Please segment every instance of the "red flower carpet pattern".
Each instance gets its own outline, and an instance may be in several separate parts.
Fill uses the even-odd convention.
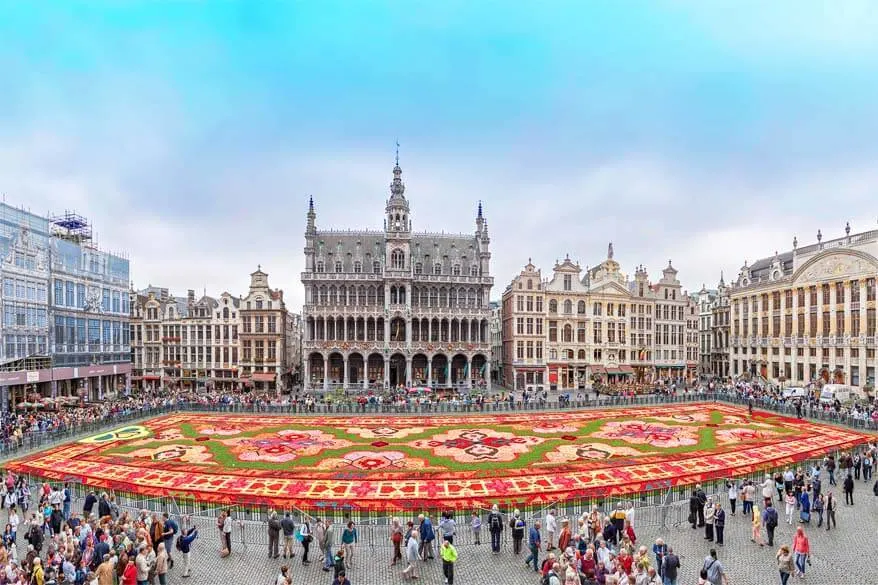
[[[751,418],[744,409],[722,404],[697,404],[536,413],[498,413],[452,416],[276,416],[185,413],[156,418],[139,425],[127,426],[22,458],[6,465],[13,471],[57,480],[77,479],[86,485],[151,496],[188,497],[207,502],[238,505],[293,506],[308,510],[348,507],[364,510],[389,511],[434,508],[465,509],[497,503],[528,506],[568,499],[620,495],[749,473],[763,468],[789,465],[835,449],[847,449],[876,437],[870,435],[757,411]]]

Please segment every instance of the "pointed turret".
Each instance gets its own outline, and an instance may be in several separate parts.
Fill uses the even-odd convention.
[[[316,231],[316,214],[314,208],[313,196],[309,198],[309,206],[307,214],[307,219],[306,234],[314,234]]]

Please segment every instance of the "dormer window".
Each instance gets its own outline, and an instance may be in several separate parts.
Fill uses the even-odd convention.
[[[378,274],[382,273],[381,272],[381,265],[379,261],[374,261],[373,264],[373,273]]]
[[[417,262],[415,265],[414,270],[415,274],[422,274],[423,268],[423,266],[421,262]]]
[[[343,266],[341,261],[336,261],[334,266],[336,274],[337,273],[341,273],[342,271]]]
[[[458,264],[454,264],[452,268],[452,274],[455,276],[460,276],[460,265]]]
[[[472,265],[470,269],[470,272],[471,276],[478,276],[478,268],[476,265]]]
[[[441,275],[442,271],[442,267],[441,263],[437,263],[434,265],[434,269],[433,271],[434,275]]]
[[[323,261],[318,261],[316,267],[316,271],[319,273],[323,273],[324,271],[324,265]]]
[[[354,273],[358,273],[358,274],[362,272],[362,263],[359,261],[355,261],[354,264]]]

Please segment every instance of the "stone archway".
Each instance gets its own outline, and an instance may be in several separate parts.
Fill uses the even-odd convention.
[[[329,366],[329,383],[332,385],[340,385],[343,383],[344,373],[344,360],[342,355],[337,352],[333,352],[328,356]]]
[[[348,363],[347,367],[348,371],[348,387],[361,387],[363,383],[365,374],[364,369],[364,359],[362,354],[354,352],[348,356]]]
[[[441,353],[438,353],[432,357],[432,376],[434,388],[442,388],[450,386],[449,375],[449,361],[446,355]]]
[[[384,359],[382,355],[377,353],[373,353],[368,356],[367,363],[367,380],[370,386],[374,388],[383,388],[384,382]]]
[[[415,354],[412,358],[412,385],[428,385],[428,373],[427,369],[428,359],[426,355],[422,354]]]
[[[324,381],[324,356],[318,352],[312,352],[308,358],[309,373],[308,374],[309,378],[307,381],[308,385],[313,388],[322,388]]]
[[[465,355],[461,354],[457,354],[452,358],[451,365],[451,385],[458,386],[465,383],[468,375],[467,368],[467,359]]]
[[[397,352],[390,357],[389,368],[389,378],[390,386],[393,388],[406,384],[406,363],[405,356]]]
[[[487,368],[487,358],[482,354],[479,353],[474,355],[471,360],[471,370],[469,376],[473,386],[484,386],[490,378],[490,373]]]

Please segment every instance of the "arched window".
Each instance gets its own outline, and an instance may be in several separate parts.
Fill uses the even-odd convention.
[[[337,273],[341,273],[343,268],[342,263],[341,261],[336,261],[335,264],[335,272]]]
[[[533,286],[532,279],[528,279],[527,282],[527,288],[528,290],[532,290]]]
[[[584,360],[586,359],[585,355],[586,356],[585,350],[581,349],[578,352],[578,359],[580,360]]]
[[[405,263],[405,258],[404,253],[400,250],[394,250],[391,254],[391,264],[393,269],[399,270],[404,269]]]
[[[549,301],[549,313],[552,314],[556,314],[557,312],[557,300],[553,299]]]
[[[359,261],[355,261],[354,266],[354,272],[357,273],[361,273],[362,271],[362,263]]]
[[[573,360],[574,358],[574,352],[572,349],[568,349],[567,351],[566,349],[566,356],[568,360]]]
[[[229,317],[229,312],[228,307],[224,307],[222,312],[223,314],[223,319],[228,319]]]
[[[442,271],[442,267],[441,263],[435,263],[433,271],[434,275],[441,275]]]
[[[381,272],[381,263],[378,261],[373,261],[373,273],[378,274],[382,273]]]
[[[322,261],[318,261],[316,267],[316,271],[319,273],[323,273],[324,271],[324,262]]]
[[[585,314],[586,312],[586,305],[585,301],[580,300],[577,305],[577,313],[580,314]]]
[[[567,314],[572,314],[572,301],[568,299],[569,300],[565,300],[564,305],[564,313]]]
[[[415,274],[422,274],[423,266],[421,262],[417,262],[415,265],[414,270]]]
[[[460,265],[458,264],[454,264],[452,268],[452,273],[455,277],[460,275]]]
[[[570,324],[566,324],[563,329],[563,334],[562,341],[568,343],[573,341],[573,330]]]
[[[470,268],[470,272],[471,276],[478,276],[478,268],[474,263]]]

